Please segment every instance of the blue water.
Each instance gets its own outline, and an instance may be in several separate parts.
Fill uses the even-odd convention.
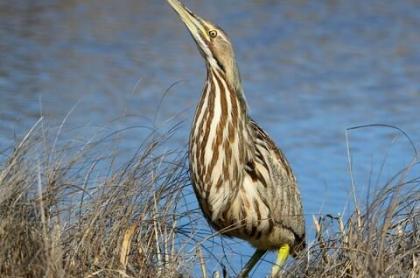
[[[364,201],[367,191],[378,187],[413,158],[412,146],[394,129],[375,127],[350,131],[346,142],[346,129],[355,126],[374,123],[394,125],[408,133],[416,147],[420,147],[420,125],[419,120],[420,98],[420,3],[416,1],[274,1],[270,0],[216,1],[185,1],[189,7],[203,17],[214,20],[226,30],[233,40],[251,114],[282,148],[291,163],[300,184],[308,230],[312,229],[312,215],[345,213],[352,200],[347,143],[350,147],[354,183],[359,201]],[[56,127],[66,118],[60,140],[87,140],[96,134],[131,128],[120,135],[117,147],[129,156],[149,133],[152,127],[163,132],[175,123],[183,122],[167,147],[185,148],[194,108],[199,98],[205,74],[204,64],[193,42],[176,15],[164,1],[125,0],[59,1],[22,1],[0,1],[0,151],[20,139],[42,114],[49,127]],[[248,256],[252,251],[245,243],[225,241],[227,259],[220,247],[209,244],[210,250],[227,265],[237,270],[246,257],[232,256],[235,252]],[[209,270],[220,269],[216,263],[210,263]],[[268,263],[258,270],[268,270]],[[176,82],[175,86],[166,93],[166,89]],[[267,261],[273,261],[273,256],[266,256]]]

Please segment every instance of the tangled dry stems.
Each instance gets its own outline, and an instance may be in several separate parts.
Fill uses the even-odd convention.
[[[96,145],[85,146],[74,152],[65,151],[61,152],[48,149],[52,144],[45,144],[42,138],[32,134],[18,144],[0,169],[0,273],[2,277],[159,277],[176,276],[188,270],[189,264],[176,247],[176,228],[178,216],[176,210],[182,189],[188,182],[183,158],[177,158],[175,154],[166,152],[162,154],[158,149],[165,140],[161,137],[154,137],[144,143],[135,156],[122,167],[113,166],[114,161],[103,156],[89,157]],[[166,161],[166,157],[173,157],[170,162]],[[104,166],[109,167],[109,171],[104,171]]]
[[[89,144],[76,149],[68,148],[58,152],[54,143],[52,149],[42,136],[34,135],[33,129],[14,149],[0,167],[0,277],[180,277],[199,276],[204,274],[192,274],[193,265],[201,265],[202,273],[206,273],[206,262],[201,250],[194,256],[180,248],[178,222],[181,216],[177,208],[183,200],[181,191],[188,183],[184,157],[158,150],[165,140],[161,137],[151,137],[123,167],[115,167],[112,155],[103,154],[92,156],[92,149],[96,149],[96,144]],[[358,206],[345,224],[342,218],[329,215],[313,219],[317,239],[295,260],[290,261],[281,274],[285,277],[420,277],[419,190],[420,178],[408,178],[417,166],[413,163],[382,187],[363,210]],[[257,271],[254,276],[262,277]],[[225,272],[222,276],[230,276]]]
[[[315,240],[308,250],[299,257],[286,271],[285,277],[416,277],[420,277],[420,233],[419,229],[420,219],[420,177],[410,179],[406,177],[418,166],[413,163],[395,176],[375,194],[374,199],[362,210],[357,206],[345,225],[342,216],[335,217],[328,215],[313,219],[316,236]]]

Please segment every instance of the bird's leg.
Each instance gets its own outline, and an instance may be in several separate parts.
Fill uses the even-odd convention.
[[[272,277],[277,277],[281,269],[288,257],[289,256],[290,248],[289,244],[285,244],[280,247],[275,265],[272,268]]]
[[[257,249],[249,260],[245,265],[241,271],[238,276],[238,278],[247,278],[249,273],[255,265],[260,259],[267,251],[268,250],[261,250]]]

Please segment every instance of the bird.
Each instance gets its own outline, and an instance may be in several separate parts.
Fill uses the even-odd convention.
[[[222,235],[242,239],[250,243],[256,250],[239,274],[239,277],[247,277],[255,265],[267,251],[278,250],[277,259],[272,269],[272,276],[278,275],[289,254],[294,256],[305,248],[305,228],[302,201],[295,176],[285,156],[265,131],[249,115],[240,75],[232,44],[226,32],[220,27],[196,15],[178,0],[166,0],[186,26],[205,62],[207,73],[200,101],[196,108],[189,139],[188,149],[189,171],[194,191],[203,214],[210,225]]]

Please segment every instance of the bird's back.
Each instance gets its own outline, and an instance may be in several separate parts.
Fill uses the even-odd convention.
[[[282,152],[265,132],[254,121],[250,119],[248,124],[254,143],[254,153],[253,158],[255,165],[253,171],[246,170],[247,175],[254,176],[255,184],[262,184],[262,186],[258,186],[258,192],[260,197],[269,208],[270,213],[270,217],[274,222],[274,226],[278,229],[279,236],[276,248],[280,247],[281,244],[288,243],[293,247],[293,251],[298,251],[304,248],[305,244],[305,231],[303,209],[300,194],[295,177],[289,164],[286,158]],[[263,168],[265,171],[258,171]]]

